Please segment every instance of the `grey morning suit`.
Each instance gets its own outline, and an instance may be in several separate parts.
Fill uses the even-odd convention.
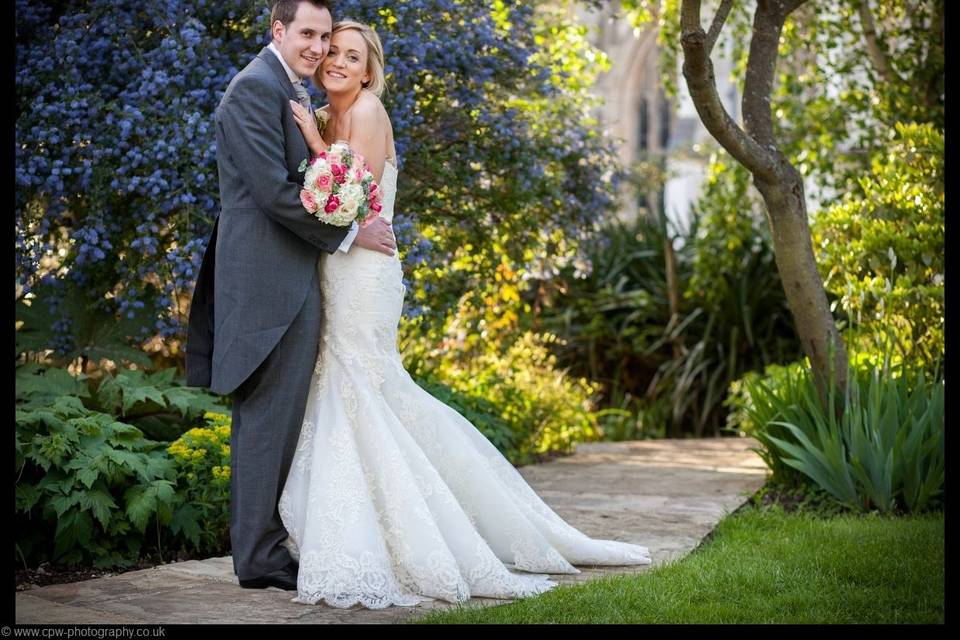
[[[217,158],[221,205],[195,287],[189,322],[186,361],[188,385],[206,387],[219,394],[233,394],[230,533],[235,572],[240,580],[255,578],[285,566],[292,559],[280,543],[287,535],[276,510],[298,439],[320,338],[321,304],[317,267],[320,251],[335,252],[350,228],[326,225],[305,212],[300,200],[298,167],[309,152],[288,103],[298,97],[278,57],[265,47],[230,83],[216,111]]]

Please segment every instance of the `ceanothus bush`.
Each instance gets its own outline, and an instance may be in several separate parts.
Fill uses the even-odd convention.
[[[17,102],[16,137],[16,272],[18,299],[31,292],[54,312],[66,290],[78,291],[107,317],[144,317],[142,335],[182,336],[191,292],[219,202],[213,113],[229,81],[269,40],[269,5],[262,0],[156,0],[150,3],[112,0],[16,0]],[[507,261],[520,275],[543,275],[574,256],[612,205],[616,179],[612,147],[591,116],[592,104],[574,77],[586,72],[548,52],[552,38],[570,33],[534,3],[517,0],[406,0],[402,2],[347,0],[335,4],[336,15],[374,24],[385,46],[388,87],[384,100],[392,119],[401,172],[395,228],[408,276],[415,277],[406,315],[446,313],[462,294],[494,281],[495,270]],[[66,351],[71,340],[69,317],[57,321],[52,346]]]

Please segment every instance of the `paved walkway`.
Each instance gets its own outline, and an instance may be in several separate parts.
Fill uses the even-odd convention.
[[[621,540],[648,546],[655,566],[693,550],[725,514],[736,509],[765,482],[765,468],[757,455],[749,449],[757,444],[749,439],[665,440],[580,444],[575,455],[519,470],[535,490],[565,520],[591,537]],[[376,611],[355,608],[347,610],[291,603],[292,593],[278,589],[244,590],[238,586],[229,557],[171,564],[77,583],[47,586],[16,594],[16,623],[62,624],[265,623],[391,623],[404,621],[450,604],[436,601],[413,608],[394,607]],[[574,583],[607,574],[648,571],[651,565],[639,567],[582,568],[582,574],[554,576],[559,583]],[[502,600],[476,598],[470,603],[501,604]]]

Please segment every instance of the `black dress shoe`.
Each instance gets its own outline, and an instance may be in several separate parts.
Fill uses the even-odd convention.
[[[287,590],[297,590],[297,577],[298,563],[292,562],[283,568],[256,578],[244,580],[239,580],[240,586],[244,588],[255,588],[260,589],[272,586]]]

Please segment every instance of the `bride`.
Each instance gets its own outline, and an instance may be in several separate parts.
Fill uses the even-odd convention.
[[[355,247],[350,251],[324,254],[320,266],[325,315],[320,348],[296,453],[279,502],[280,517],[289,534],[284,544],[299,563],[296,602],[346,608],[358,603],[365,607],[412,606],[432,598],[458,603],[475,596],[510,599],[541,593],[557,585],[544,574],[580,573],[573,565],[621,565],[650,563],[647,547],[589,538],[567,524],[537,496],[516,470],[482,434],[463,417],[416,385],[404,368],[395,342],[404,296],[400,258]],[[330,97],[323,135],[308,112],[295,103],[290,104],[313,154],[343,139],[367,160],[383,192],[382,216],[391,221],[398,174],[390,120],[378,97],[384,88],[384,60],[380,39],[370,27],[349,20],[335,23],[329,52],[314,77]]]

